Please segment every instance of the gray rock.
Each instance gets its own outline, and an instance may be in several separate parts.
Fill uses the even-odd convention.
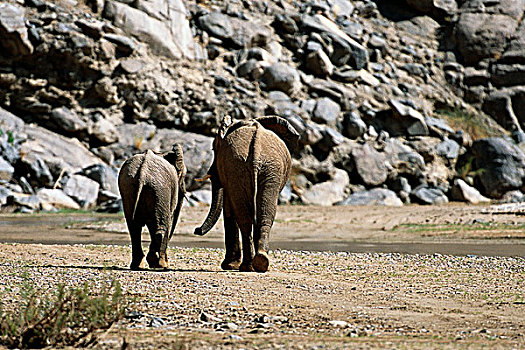
[[[398,22],[396,26],[414,35],[418,35],[422,37],[429,37],[434,38],[437,30],[441,27],[439,23],[431,17],[427,16],[417,16],[409,19]]]
[[[6,187],[4,187],[1,183],[0,186],[0,208],[6,204],[7,202],[7,198],[11,195],[13,191],[10,189]]]
[[[53,185],[53,177],[48,166],[42,157],[41,157],[36,153],[32,152],[20,158],[19,162],[16,166],[22,174],[26,175],[29,182],[33,187],[49,187]]]
[[[327,181],[316,184],[301,193],[300,197],[303,203],[309,205],[314,205],[329,206],[344,199],[346,189],[350,182],[347,172],[343,170],[335,168],[331,179]]]
[[[299,29],[298,28],[297,23],[290,17],[285,14],[277,13],[272,24],[273,28],[276,30],[278,34],[293,34],[297,33]]]
[[[324,97],[317,100],[315,107],[312,114],[312,120],[318,123],[331,125],[335,125],[341,109],[338,103],[334,102],[333,100],[329,98]]]
[[[330,37],[334,48],[333,53],[330,58],[333,63],[337,66],[341,66],[347,63],[356,69],[360,69],[365,67],[369,60],[367,49],[349,36],[343,31],[333,22],[321,15],[318,14],[313,16],[305,15],[301,16],[301,26],[303,31],[310,32],[324,33]]]
[[[118,174],[113,168],[108,166],[104,164],[96,164],[90,166],[83,169],[79,174],[87,177],[95,181],[100,185],[100,189],[109,191],[114,194],[119,194],[118,183]]]
[[[471,0],[463,2],[458,21],[454,29],[454,35],[458,50],[467,64],[474,64],[486,58],[497,58],[501,56],[507,44],[507,38],[510,38],[516,30],[525,9],[525,3],[521,0],[505,0],[494,2],[483,3],[477,0]]]
[[[60,132],[64,132],[70,134],[79,135],[83,132],[87,130],[87,124],[81,119],[78,116],[75,112],[66,107],[60,107],[52,110],[50,119]]]
[[[436,145],[435,150],[435,151],[437,155],[445,158],[450,160],[457,159],[459,154],[460,148],[459,144],[455,141],[450,139],[446,139]]]
[[[396,192],[399,197],[403,202],[408,204],[410,201],[410,194],[412,190],[412,188],[409,183],[407,179],[404,177],[400,176],[392,180],[389,184],[389,188],[394,191]]]
[[[198,22],[201,28],[207,32],[211,35],[222,40],[229,39],[234,35],[233,27],[231,21],[231,17],[218,12],[214,12],[209,14],[199,17]]]
[[[378,129],[387,131],[390,135],[394,137],[407,135],[412,136],[424,136],[430,134],[424,118],[421,114],[413,108],[399,101],[390,99],[389,103],[391,110],[384,111],[378,114],[371,124]]]
[[[501,125],[507,130],[520,129],[520,123],[517,117],[514,112],[512,100],[510,91],[498,91],[496,90],[487,96],[483,102],[482,108],[484,112],[488,114],[492,117]],[[525,114],[525,112],[521,113]]]
[[[356,147],[352,149],[352,155],[355,166],[355,170],[362,181],[367,186],[377,186],[382,184],[386,181],[388,174],[388,169],[386,165],[386,158],[384,153],[381,153],[376,150],[369,144],[365,143],[364,145]]]
[[[63,188],[64,193],[72,198],[83,208],[91,208],[96,204],[99,190],[100,186],[97,182],[86,177],[81,175],[71,175],[67,180]]]
[[[525,64],[525,21],[522,20],[520,26],[514,34],[512,38],[510,38],[510,42],[499,62],[506,63],[516,63]]]
[[[292,95],[296,92],[301,88],[301,83],[299,73],[293,68],[283,63],[276,63],[266,68],[263,74],[260,79],[261,87],[267,90],[276,90],[284,92],[288,94],[288,95]]]
[[[334,0],[330,2],[332,12],[335,18],[336,17],[338,16],[343,18],[346,17],[351,17],[355,9],[355,7],[352,2],[345,0]]]
[[[119,68],[127,74],[134,74],[139,72],[145,67],[146,63],[142,60],[134,59],[135,58],[131,58],[129,59],[125,59],[120,61]]]
[[[238,76],[250,79],[251,80],[256,80],[260,78],[263,74],[268,64],[264,62],[253,59],[249,59],[249,60],[242,62],[236,69]]]
[[[510,65],[504,64],[497,64],[492,67],[491,82],[496,86],[506,86],[525,85],[525,64],[514,64]]]
[[[102,145],[106,145],[114,143],[118,141],[118,133],[117,129],[114,124],[104,118],[102,118],[97,121],[89,126],[88,131],[89,135],[98,143]]]
[[[334,70],[334,66],[330,60],[327,54],[320,48],[310,53],[305,57],[305,65],[306,69],[314,74],[314,75],[324,77],[332,75]]]
[[[0,157],[0,182],[2,181],[9,182],[12,178],[15,170],[14,167],[1,156]]]
[[[31,54],[33,51],[33,47],[30,41],[29,41],[27,29],[25,25],[25,11],[22,7],[9,3],[0,3],[0,46],[10,55],[14,57],[22,56]]]
[[[184,4],[181,0],[169,0],[165,2],[147,2],[139,1],[138,5],[145,9],[142,5],[151,3],[152,7],[147,8],[147,13],[119,2],[111,0],[107,0],[103,13],[104,17],[111,20],[115,26],[120,28],[129,35],[133,36],[142,42],[147,43],[155,53],[171,58],[178,59],[184,57],[190,59],[201,58],[199,54],[200,50],[194,40],[186,15],[186,10]]]
[[[127,56],[132,54],[137,48],[137,45],[135,41],[127,36],[110,33],[105,33],[103,38],[116,45],[116,48],[119,53]]]
[[[402,65],[400,68],[412,75],[417,76],[424,78],[429,74],[429,72],[427,68],[421,64],[415,63],[409,63]]]
[[[327,126],[321,126],[320,129],[322,138],[319,142],[315,143],[315,147],[325,153],[325,157],[331,152],[333,148],[339,145],[344,142],[344,137],[338,131],[331,127]],[[309,126],[313,128],[314,124],[311,124]]]
[[[402,202],[393,191],[387,189],[381,188],[375,188],[370,190],[353,193],[344,200],[340,202],[336,203],[336,205],[370,205],[393,206],[401,206],[404,204]]]
[[[433,205],[437,205],[444,204],[448,203],[448,199],[447,197],[440,188],[431,187],[427,185],[423,184],[415,188],[411,193],[411,197],[413,202],[421,204]]]
[[[35,195],[30,195],[12,192],[6,199],[6,206],[10,206],[15,207],[17,212],[27,213],[31,213],[40,209],[41,205],[40,199]]]
[[[474,141],[472,148],[472,152],[474,156],[474,163],[475,169],[483,169],[478,176],[483,188],[483,192],[490,197],[497,198],[501,198],[506,192],[521,188],[523,184],[523,178],[525,175],[525,156],[519,148],[502,138],[487,138]]]
[[[258,46],[263,47],[270,43],[273,33],[271,28],[265,25],[258,23],[253,20],[250,21],[228,16],[218,12],[214,12],[200,17],[198,21],[200,27],[211,35],[222,40],[227,44],[232,44],[236,47],[245,48],[243,47]]]
[[[59,189],[49,189],[43,188],[37,191],[36,195],[39,199],[41,203],[43,210],[53,210],[54,208],[61,209],[59,208],[68,209],[80,209],[79,204],[61,190]]]
[[[326,96],[339,103],[343,111],[344,110],[350,110],[351,101],[356,97],[355,93],[344,85],[339,83],[327,80],[321,79],[314,79],[308,83],[309,93],[316,93],[322,96]]]
[[[453,200],[467,202],[472,204],[485,203],[490,202],[490,199],[483,196],[478,190],[471,186],[467,184],[464,180],[460,179],[455,179],[451,188],[451,197]]]
[[[292,182],[288,181],[287,182],[281,191],[279,195],[279,204],[289,204],[294,196],[293,192],[292,191],[291,183]]]
[[[425,117],[425,124],[426,122],[428,128],[436,133],[441,136],[454,134],[455,132],[445,120],[439,118],[431,117]]]
[[[465,85],[472,86],[479,86],[477,85],[487,86],[490,80],[490,75],[488,71],[486,70],[479,70],[471,67],[467,67],[464,72],[463,82]]]
[[[419,179],[423,177],[423,172],[425,169],[425,161],[421,155],[408,146],[402,143],[397,139],[392,138],[387,140],[384,151],[385,155],[393,169],[399,174],[412,178]]]
[[[352,139],[355,139],[362,136],[366,133],[367,129],[367,125],[361,118],[357,112],[353,111],[351,112],[345,112],[343,116],[342,131],[343,135]]]

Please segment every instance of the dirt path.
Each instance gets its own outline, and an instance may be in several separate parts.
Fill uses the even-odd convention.
[[[55,214],[27,216],[0,215],[0,241],[32,243],[0,243],[0,293],[11,307],[19,302],[18,286],[26,280],[46,291],[54,291],[58,283],[77,285],[87,282],[95,287],[112,279],[119,279],[126,295],[136,298],[136,302],[128,311],[128,316],[98,338],[97,349],[122,349],[125,342],[132,349],[172,348],[177,349],[320,349],[377,349],[392,348],[429,349],[487,348],[494,349],[525,348],[525,255],[523,251],[524,216],[512,214],[490,214],[495,208],[454,205],[441,207],[346,208],[281,207],[274,228],[270,270],[267,274],[223,272],[219,266],[225,251],[217,248],[194,248],[199,245],[222,246],[222,228],[216,228],[206,238],[194,237],[192,232],[206,214],[206,208],[186,208],[168,254],[172,270],[129,272],[130,247],[123,219],[119,215]],[[451,254],[427,254],[425,249],[437,246],[453,252],[459,245],[466,249],[460,256]],[[388,246],[415,249],[406,254],[388,252]],[[320,250],[334,247],[352,252],[292,251],[298,249]]]

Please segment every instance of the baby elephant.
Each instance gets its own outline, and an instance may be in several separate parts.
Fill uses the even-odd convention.
[[[133,156],[124,163],[120,171],[118,181],[125,216],[132,244],[132,254],[131,269],[136,270],[144,268],[144,255],[141,243],[141,235],[142,227],[146,225],[150,233],[151,241],[146,260],[150,268],[168,268],[167,246],[176,226],[185,194],[185,187],[184,178],[186,174],[186,169],[183,159],[183,152],[181,146],[176,143],[171,151],[161,154],[157,154],[150,150]]]

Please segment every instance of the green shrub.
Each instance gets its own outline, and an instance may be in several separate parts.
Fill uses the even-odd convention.
[[[68,288],[63,284],[58,285],[54,294],[50,297],[35,289],[27,282],[21,286],[21,305],[18,312],[6,312],[3,304],[0,313],[0,344],[12,348],[41,348],[49,346],[85,346],[94,341],[93,332],[98,329],[104,329],[108,328],[122,317],[128,302],[122,293],[119,281],[113,280],[110,285],[105,285],[97,296],[93,293],[87,283],[81,287],[73,288]]]
[[[473,140],[489,137],[499,137],[506,133],[495,121],[482,114],[474,114],[471,112],[459,109],[443,108],[435,111],[436,116],[440,118],[445,119],[454,130],[463,130],[471,136]]]

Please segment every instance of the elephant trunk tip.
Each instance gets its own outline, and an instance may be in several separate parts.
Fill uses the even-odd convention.
[[[202,227],[196,227],[194,231],[194,235],[202,236],[206,234],[207,233],[203,231]]]

